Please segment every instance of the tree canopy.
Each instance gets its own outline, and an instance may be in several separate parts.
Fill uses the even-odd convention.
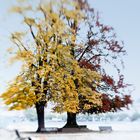
[[[26,31],[19,31],[11,34],[11,39],[16,46],[13,49],[14,57],[10,59],[13,61],[17,60],[21,60],[23,65],[20,73],[10,85],[6,92],[1,95],[7,105],[9,105],[10,110],[16,109],[17,110],[26,109],[40,103],[45,106],[48,102],[52,102],[54,104],[53,109],[56,112],[73,112],[71,113],[87,112],[91,113],[96,112],[116,111],[122,107],[126,107],[131,101],[130,96],[123,94],[122,89],[126,88],[128,85],[124,83],[124,78],[119,68],[122,62],[120,57],[126,54],[122,43],[117,40],[112,27],[102,24],[98,13],[92,8],[91,9],[86,0],[61,0],[57,1],[53,0],[47,0],[41,3],[40,2],[36,5],[29,3],[25,0],[12,7],[10,11],[21,15],[23,19],[23,24],[27,25]],[[106,69],[109,65],[117,72],[118,78],[114,78]]]
[[[76,2],[72,3],[70,1],[66,2],[61,1],[61,4],[52,1],[49,3],[45,3],[45,5],[39,5],[36,12],[41,12],[38,17],[34,18],[32,17],[28,17],[28,12],[34,10],[30,7],[21,7],[17,6],[12,8],[13,11],[22,14],[24,18],[24,23],[28,26],[34,42],[31,41],[31,43],[27,45],[28,44],[23,43],[23,39],[28,35],[22,32],[17,32],[13,33],[11,38],[13,42],[17,45],[18,49],[14,49],[16,54],[13,59],[18,61],[19,59],[23,61],[23,65],[21,73],[17,76],[15,80],[9,87],[9,88],[2,96],[6,104],[10,105],[10,109],[25,109],[33,106],[38,102],[42,102],[46,105],[49,100],[55,104],[53,110],[57,112],[62,112],[66,111],[75,113],[79,111],[79,102],[82,102],[82,100],[87,100],[91,103],[83,105],[83,109],[89,108],[92,106],[101,106],[101,94],[91,89],[100,83],[101,77],[97,72],[92,70],[80,67],[73,53],[76,47],[76,32],[74,28],[78,26],[84,19],[84,15]]]

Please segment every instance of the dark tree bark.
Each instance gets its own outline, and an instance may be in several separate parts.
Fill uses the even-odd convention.
[[[38,103],[36,105],[37,118],[38,122],[38,127],[37,132],[41,132],[45,131],[45,127],[44,114],[44,104]]]
[[[78,128],[79,127],[76,121],[76,113],[71,113],[67,112],[67,122],[65,126],[63,127],[66,128]]]

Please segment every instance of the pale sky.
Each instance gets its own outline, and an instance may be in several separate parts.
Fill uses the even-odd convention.
[[[136,99],[140,98],[140,85],[139,87],[140,81],[140,32],[140,14],[139,16],[140,10],[140,0],[89,0],[89,1],[94,8],[100,12],[101,18],[104,23],[111,26],[115,28],[115,30],[120,40],[123,40],[125,44],[125,50],[126,48],[128,54],[125,58],[125,69],[123,73],[124,73],[126,81],[134,85],[135,87],[135,91],[133,91],[132,96]],[[20,18],[16,15],[12,15],[7,12],[9,7],[13,4],[15,0],[1,0],[0,9],[0,93],[5,90],[6,86],[6,82],[13,79],[18,72],[20,67],[18,63],[12,66],[8,66],[7,63],[8,54],[6,53],[6,49],[11,46],[11,44],[9,38],[11,32],[19,30],[19,28],[23,28],[20,25]]]
[[[92,5],[99,11],[103,22],[114,27],[116,32],[119,37],[119,39],[124,41],[125,45],[125,49],[127,50],[127,54],[128,54],[125,58],[125,68],[124,72],[125,76],[125,80],[131,83],[135,86],[135,90],[132,94],[132,95],[135,99],[140,98],[140,0],[89,0],[91,4]]]

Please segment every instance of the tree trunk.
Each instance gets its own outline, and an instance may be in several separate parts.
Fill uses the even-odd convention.
[[[78,128],[79,127],[76,121],[76,113],[71,113],[67,112],[67,122],[65,126],[63,127],[66,128]]]
[[[38,103],[36,105],[36,110],[38,123],[38,127],[37,132],[44,132],[45,131],[45,127],[44,114],[44,104]]]

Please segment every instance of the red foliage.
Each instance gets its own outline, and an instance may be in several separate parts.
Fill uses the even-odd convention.
[[[88,60],[84,59],[86,60],[82,60],[79,62],[79,66],[83,68],[85,68],[96,71],[100,68],[100,65],[98,64],[93,65],[92,63],[88,62]],[[94,58],[93,57],[93,59],[94,59]]]
[[[86,61],[88,60],[82,60],[79,62],[79,66],[85,68],[92,70],[94,70],[94,68],[93,64],[92,64],[88,62]]]
[[[117,84],[118,88],[124,88],[128,85],[124,85],[124,81],[123,83],[124,79],[124,75],[120,75],[119,78],[119,80]]]
[[[86,14],[87,15],[85,19],[85,26],[88,25],[87,27],[88,31],[86,35],[88,37],[84,40],[82,40],[82,44],[85,44],[85,47],[79,49],[76,49],[76,53],[79,64],[80,67],[85,68],[96,71],[102,75],[102,80],[101,85],[96,89],[92,89],[106,94],[102,94],[102,100],[103,106],[101,107],[94,107],[87,112],[92,113],[96,113],[113,111],[117,111],[117,110],[127,106],[132,103],[131,97],[130,95],[126,95],[122,96],[124,91],[121,89],[125,89],[129,85],[124,83],[124,77],[121,73],[120,65],[117,66],[118,62],[121,59],[116,59],[120,56],[125,55],[124,45],[123,42],[118,41],[114,32],[114,29],[111,27],[103,24],[100,20],[99,13],[95,13],[94,9],[90,8],[90,6],[87,1],[88,0],[76,0],[78,1],[81,8]],[[110,74],[108,70],[107,72],[103,65],[105,63],[106,65],[106,63],[113,66],[116,71],[117,69],[118,75],[118,80],[114,79]],[[110,96],[110,93],[117,93],[117,95],[114,95]],[[122,64],[122,61],[120,61],[120,64]]]
[[[102,26],[101,32],[103,33],[104,32],[109,32],[114,28],[107,26]]]
[[[99,44],[99,40],[92,39],[88,41],[88,45],[90,46],[94,46]]]
[[[101,108],[98,109],[98,112],[102,113],[100,112],[107,112],[114,111],[112,112],[119,110],[121,110],[121,108],[126,107],[128,107],[129,104],[132,104],[131,96],[130,95],[126,95],[122,98],[118,96],[112,97],[114,98],[108,97],[110,96],[106,94],[102,94],[102,103],[103,103]]]
[[[102,106],[101,111],[103,112],[107,112],[111,110],[111,105],[112,103],[108,96],[109,95],[103,94],[102,95]]]
[[[110,86],[114,86],[114,81],[112,77],[105,75],[103,75],[102,78],[103,81]]]
[[[110,41],[112,42],[108,42],[109,46],[108,50],[112,50],[110,51],[117,53],[123,52],[124,54],[125,50],[123,50],[123,46],[120,45],[118,41],[112,40]]]
[[[132,104],[132,100],[130,95],[124,95],[124,101],[125,105]]]
[[[114,104],[115,108],[120,109],[122,107],[124,107],[124,103],[120,97],[119,96],[115,96],[114,100]]]

